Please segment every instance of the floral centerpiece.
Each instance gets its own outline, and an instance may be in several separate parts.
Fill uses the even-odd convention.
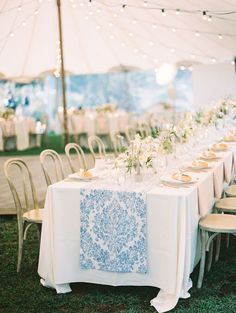
[[[107,103],[102,105],[101,105],[97,107],[96,106],[96,111],[99,113],[112,113],[116,111],[117,109],[117,105],[114,103]]]
[[[7,119],[8,119],[14,116],[15,113],[13,109],[9,108],[5,108],[7,109],[2,109],[4,110],[0,111],[0,118]]]
[[[126,150],[125,152],[120,155],[119,159],[123,161],[128,173],[132,173],[133,169],[137,175],[141,175],[141,168],[153,168],[152,162],[155,152],[156,148],[155,143],[155,139],[149,136],[144,139],[143,140],[139,134],[137,134],[134,139]]]

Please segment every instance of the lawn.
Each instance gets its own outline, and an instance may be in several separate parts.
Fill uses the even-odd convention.
[[[23,261],[21,271],[18,275],[16,271],[17,243],[17,227],[15,218],[9,219],[0,218],[0,313],[141,313],[156,312],[154,308],[149,305],[150,300],[157,295],[158,289],[151,287],[114,287],[82,283],[72,284],[72,292],[68,294],[63,294],[57,295],[55,290],[45,288],[40,285],[37,270],[37,266],[39,243],[36,234],[36,228],[30,229],[28,239],[25,243]],[[190,290],[191,298],[179,301],[178,306],[171,312],[182,313],[236,313],[236,238],[232,238],[230,247],[226,250],[224,242],[219,261],[213,264],[211,271],[205,275],[203,286],[201,290],[198,290],[194,287]],[[196,285],[196,281],[198,273],[197,267],[192,275],[194,285]],[[68,263],[64,266],[70,266]]]

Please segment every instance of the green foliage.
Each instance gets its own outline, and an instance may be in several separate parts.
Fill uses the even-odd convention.
[[[16,271],[17,249],[17,225],[15,219],[11,220],[0,220],[0,312],[3,313],[156,313],[155,309],[150,306],[150,300],[156,296],[158,292],[158,288],[148,287],[114,287],[95,284],[79,283],[71,284],[72,292],[67,294],[56,294],[55,290],[42,287],[39,282],[39,277],[37,273],[39,244],[37,237],[36,227],[29,228],[28,238],[25,243],[21,272],[17,274]],[[211,271],[205,274],[202,290],[199,290],[193,287],[190,291],[191,297],[188,299],[180,299],[176,308],[170,312],[177,313],[236,313],[236,238],[232,237],[230,241],[230,247],[226,249],[224,240],[222,243],[222,248],[219,261],[213,264]],[[196,283],[198,272],[198,266],[192,276],[194,287]],[[70,266],[68,263],[64,266]]]

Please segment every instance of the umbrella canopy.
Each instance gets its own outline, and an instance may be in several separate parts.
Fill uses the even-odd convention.
[[[153,68],[164,62],[172,62],[180,64],[187,61],[204,63],[231,62],[236,53],[236,27],[235,0],[211,0],[205,1],[193,0],[189,1],[183,0],[178,1],[166,0],[161,4],[154,0],[145,1],[141,0],[61,0],[63,34],[64,60],[66,70],[75,74],[100,73],[121,65],[144,69]],[[42,72],[60,68],[60,52],[58,40],[58,22],[56,4],[56,0],[0,0],[0,72],[8,78],[36,77]]]

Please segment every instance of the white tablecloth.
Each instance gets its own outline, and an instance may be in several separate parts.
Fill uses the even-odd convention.
[[[212,169],[207,172],[197,173],[190,173],[197,182],[193,187],[177,189],[157,186],[156,182],[132,183],[128,180],[121,186],[114,183],[111,178],[98,180],[94,187],[98,186],[102,188],[122,190],[137,190],[145,188],[147,203],[147,214],[148,274],[128,273],[115,273],[96,270],[81,270],[79,265],[80,245],[80,189],[91,183],[62,181],[49,187],[47,193],[42,231],[38,272],[44,285],[55,288],[58,293],[70,292],[69,282],[86,282],[113,285],[155,286],[161,289],[157,297],[152,300],[152,305],[160,312],[165,312],[174,308],[180,297],[185,298],[189,297],[188,289],[192,286],[190,275],[199,259],[199,251],[197,242],[198,234],[198,224],[199,216],[210,212],[215,201],[215,197],[219,197],[224,187],[223,174],[228,181],[228,176],[232,171],[232,150],[221,154],[222,158],[212,164]]]

